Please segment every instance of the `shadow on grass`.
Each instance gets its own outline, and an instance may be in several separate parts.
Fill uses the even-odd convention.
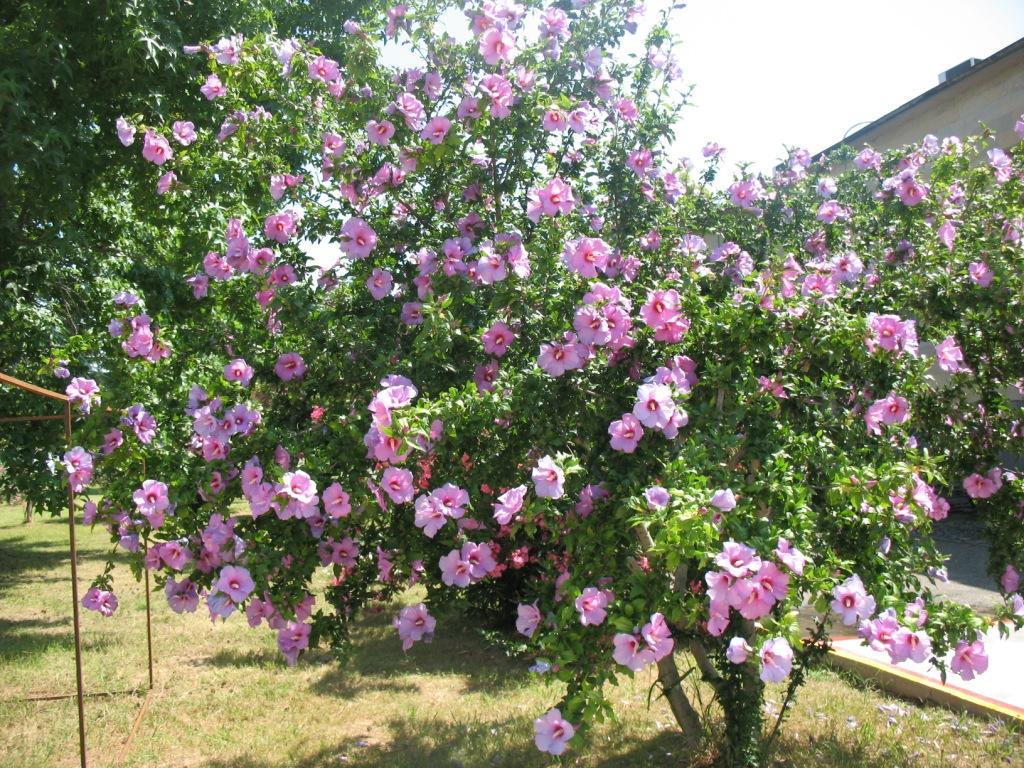
[[[66,517],[41,519],[27,525],[21,523],[0,525],[0,599],[19,585],[29,580],[44,579],[55,581],[70,581],[70,556]],[[104,548],[85,545],[80,541],[78,547],[79,563],[89,559],[101,559],[107,554]]]
[[[921,761],[921,754],[909,754],[905,745],[897,741],[880,740],[871,742],[870,748],[861,743],[852,744],[833,734],[810,735],[807,741],[789,741],[784,732],[768,764],[772,768],[804,768],[808,766],[833,766],[845,768],[876,768],[880,765],[930,765]]]
[[[500,766],[520,768],[551,765],[555,762],[538,753],[531,742],[510,744],[507,734],[498,739],[499,732],[513,728],[517,734],[528,733],[530,728],[526,718],[494,723],[476,723],[461,725],[443,722],[440,713],[437,718],[391,719],[384,724],[391,736],[387,743],[370,743],[357,736],[308,754],[292,756],[285,761],[272,761],[250,756],[238,756],[227,759],[215,759],[204,764],[205,768],[311,768],[342,765],[364,768],[386,766],[390,768],[469,768],[479,766]]]
[[[407,675],[461,676],[466,692],[496,692],[525,684],[528,661],[511,658],[495,647],[486,643],[477,632],[455,617],[451,617],[431,643],[418,643],[408,652],[403,652],[388,615],[374,614],[361,619],[353,634],[350,654],[340,663],[328,651],[316,650],[303,654],[299,662],[300,666],[323,666],[327,671],[311,688],[316,694],[349,697],[363,690],[414,691],[419,686],[399,679]],[[253,667],[284,666],[284,659],[278,652],[268,649],[248,651],[223,649],[199,662],[218,667]]]
[[[253,667],[257,668],[285,666],[284,660],[280,653],[269,649],[260,649],[243,651],[227,648],[219,650],[210,656],[191,659],[189,663],[197,665],[208,665],[216,667]]]
[[[42,655],[54,650],[69,654],[74,652],[74,638],[71,618],[62,619],[49,620],[37,619],[11,620],[0,619],[0,662],[23,661],[32,656]],[[114,640],[104,635],[84,633],[82,639],[82,652],[102,652],[110,650],[114,644]]]
[[[573,743],[562,760],[540,753],[529,736],[532,732],[531,718],[524,716],[499,722],[460,724],[444,722],[444,712],[432,718],[416,717],[389,720],[383,724],[390,737],[386,743],[372,743],[357,735],[312,753],[294,755],[286,759],[273,761],[254,756],[235,756],[225,759],[214,759],[203,764],[204,768],[320,768],[341,765],[362,768],[473,768],[493,766],[500,768],[539,768],[576,763],[574,758],[582,758],[582,763],[593,768],[650,768],[659,767],[712,768],[721,764],[710,751],[688,753],[682,735],[674,730],[665,730],[648,739],[598,744],[584,736]],[[874,748],[846,743],[836,735],[811,736],[809,742],[788,741],[784,736],[764,768],[804,768],[824,766],[831,768],[877,768],[880,762],[899,765],[924,764],[906,761],[913,758],[895,746]]]
[[[712,765],[710,758],[693,757],[686,752],[681,734],[665,731],[650,739],[604,748],[584,740],[573,744],[562,760],[538,751],[532,741],[532,719],[525,717],[490,723],[455,724],[443,722],[440,713],[437,718],[390,719],[385,725],[391,736],[387,743],[369,743],[357,736],[309,754],[293,756],[284,761],[272,761],[250,756],[215,759],[204,764],[204,768],[314,768],[342,765],[363,768],[476,768],[493,766],[499,768],[542,768],[570,763],[573,757],[597,753],[596,759],[585,763],[595,768],[651,768],[655,766],[686,766],[690,768],[705,768]]]
[[[70,557],[66,543],[63,547],[48,540],[30,540],[24,535],[0,537],[0,598],[24,581],[39,575],[37,572],[47,573],[63,566],[69,569]]]

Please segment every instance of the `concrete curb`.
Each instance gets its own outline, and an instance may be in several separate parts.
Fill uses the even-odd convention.
[[[902,697],[933,703],[955,710],[969,712],[976,715],[1015,720],[1024,724],[1024,709],[965,689],[949,682],[944,684],[921,673],[878,661],[834,646],[828,652],[827,659],[835,666],[876,682],[884,690]]]

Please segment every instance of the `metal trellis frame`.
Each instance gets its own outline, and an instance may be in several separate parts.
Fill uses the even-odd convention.
[[[75,494],[69,477],[67,494],[70,550],[76,680],[76,693],[28,697],[23,700],[42,701],[60,700],[74,697],[77,701],[80,764],[82,768],[87,768],[87,752],[84,710],[84,699],[88,696],[107,696],[138,692],[134,690],[85,694],[84,688],[82,658],[81,630],[75,514]],[[27,392],[63,403],[63,414],[29,415],[0,418],[0,424],[62,420],[64,424],[65,440],[68,449],[72,448],[72,414],[70,398],[66,395],[49,390],[0,372],[0,384],[6,384]],[[147,650],[148,658],[148,691],[124,747],[128,747],[148,706],[149,698],[153,688],[153,661],[149,570],[145,569]]]

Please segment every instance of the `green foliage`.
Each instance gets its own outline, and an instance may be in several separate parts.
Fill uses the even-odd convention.
[[[181,108],[127,110],[135,130],[170,137],[173,119],[195,119],[198,139],[156,170],[131,147],[100,177],[91,209],[117,234],[112,266],[75,291],[95,307],[46,354],[100,380],[104,405],[79,426],[80,442],[95,448],[120,423],[126,442],[98,461],[99,521],[161,576],[194,582],[214,611],[224,607],[217,574],[227,562],[243,563],[257,586],[252,599],[270,600],[282,634],[308,624],[311,642],[344,647],[359,609],[389,600],[409,583],[425,583],[429,605],[462,610],[485,631],[512,626],[518,608],[536,604],[543,617],[529,647],[568,688],[561,714],[577,725],[611,716],[602,684],[629,672],[613,658],[615,635],[634,635],[662,613],[677,647],[690,649],[726,711],[728,760],[754,766],[762,751],[763,694],[757,652],[772,638],[794,648],[790,697],[830,634],[827,617],[834,588],[856,573],[882,611],[914,630],[921,605],[936,664],[984,624],[970,609],[938,601],[929,584],[943,565],[929,535],[943,515],[927,494],[952,492],[968,474],[989,472],[1021,445],[1020,413],[1010,393],[1024,375],[1018,340],[1022,319],[1020,149],[1004,184],[977,158],[983,143],[891,150],[874,171],[852,169],[847,154],[816,162],[797,156],[751,200],[715,190],[716,161],[699,169],[664,156],[687,91],[652,57],[611,56],[633,21],[624,3],[606,0],[569,12],[572,31],[558,58],[543,55],[549,44],[520,34],[524,71],[504,70],[515,98],[508,116],[495,115],[481,79],[500,70],[484,63],[477,40],[450,39],[437,29],[448,3],[422,2],[389,20],[374,6],[351,10],[359,26],[324,49],[342,61],[342,80],[327,84],[307,74],[320,50],[304,43],[283,69],[277,35],[246,38],[238,63],[219,63],[208,46],[202,55],[227,92],[209,103],[194,96],[204,75],[190,69]],[[782,562],[780,538],[809,557],[806,569],[791,568],[785,596],[743,620],[735,604],[715,631],[706,582],[727,542],[743,542],[767,562]],[[614,293],[624,337],[585,345],[576,369],[552,372],[537,353],[575,329],[584,303],[602,309]],[[993,549],[993,574],[1022,561],[1021,480],[1006,474],[999,491],[977,503],[1000,542]],[[678,433],[649,425],[631,453],[609,446],[609,424],[638,408],[638,385],[654,376],[673,397]],[[381,488],[390,464],[410,470],[416,498],[450,483],[466,491],[470,502],[430,537],[414,523],[415,505]],[[954,336],[970,369],[939,378],[931,351],[884,347],[874,316],[890,314],[932,346]],[[289,501],[288,472],[306,472],[321,494],[335,481],[351,496],[352,513],[334,517]],[[443,576],[442,560],[469,543],[488,545],[498,565],[460,589]],[[126,331],[111,337],[107,322],[129,323],[144,311],[170,356],[154,362],[125,354]],[[373,252],[327,264],[309,260],[310,243],[351,249],[340,229],[357,216],[377,235]],[[132,496],[147,478],[167,483],[174,512],[156,527],[140,517]],[[582,237],[602,237],[612,260],[594,280],[562,254]],[[548,109],[569,109],[590,102],[600,125],[559,135],[544,128]],[[550,216],[533,210],[542,190],[556,177],[570,183],[576,209]],[[904,170],[931,162],[926,201],[910,206],[894,190]],[[686,323],[674,336],[649,318],[659,291],[674,291]],[[547,456],[564,472],[564,495],[535,494],[530,473]],[[159,422],[154,442],[145,445],[122,423],[132,405],[143,404]],[[608,589],[607,618],[585,623],[574,601],[588,588]],[[259,423],[230,437],[202,419],[225,419],[234,407],[259,414]],[[380,45],[395,35],[425,71],[395,71]],[[492,514],[501,493],[527,487],[525,505],[503,525]],[[516,336],[501,356],[486,354],[481,337],[499,320]],[[416,398],[384,408],[378,398],[398,375],[413,382]],[[802,647],[796,611],[806,603],[822,613],[809,644]],[[421,123],[440,114],[452,119],[449,133],[435,145],[420,135]],[[300,353],[306,373],[289,381],[274,371],[281,354]],[[174,542],[187,548],[191,558],[180,574],[157,559]],[[240,357],[254,368],[248,387],[226,380],[223,367]],[[55,302],[30,277],[17,290],[51,314]],[[357,541],[355,565],[331,562],[330,542]],[[272,239],[271,218],[285,211],[296,219],[295,235]],[[333,579],[308,617],[310,584],[324,567]],[[751,660],[735,665],[724,654],[733,636],[751,645]],[[906,417],[878,421],[888,394],[906,399]],[[258,469],[269,489],[263,506],[239,474]],[[395,123],[390,144],[367,141],[370,120]],[[817,188],[833,177],[839,216],[831,218]],[[402,93],[415,94],[425,110],[422,120],[400,114]],[[671,43],[663,17],[652,24],[644,47]],[[110,303],[116,290],[135,290],[142,302],[129,310]],[[387,269],[394,290],[376,300],[367,288]],[[987,288],[969,276],[981,258],[995,275]],[[282,174],[300,178],[275,199],[267,185]],[[155,178],[172,169],[177,178],[165,195],[154,194]],[[479,113],[457,116],[468,83]],[[718,510],[711,500],[729,488],[736,508]],[[952,249],[938,235],[947,219],[957,225]],[[269,271],[244,259],[269,248]],[[209,544],[230,519],[230,544]],[[657,485],[669,503],[651,504],[645,493]],[[607,70],[593,63],[593,47],[604,48]],[[842,276],[849,253],[862,267]],[[484,278],[495,262],[507,273]],[[97,122],[111,148],[112,128]]]

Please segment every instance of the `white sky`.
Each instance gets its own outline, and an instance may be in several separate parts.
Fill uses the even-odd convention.
[[[726,147],[721,183],[730,181],[736,163],[750,162],[755,171],[769,172],[785,154],[784,146],[797,146],[816,152],[828,147],[864,123],[872,121],[938,84],[938,75],[969,58],[983,59],[1024,36],[1024,0],[687,0],[687,7],[674,13],[673,32],[683,41],[679,53],[684,85],[695,85],[691,105],[684,112],[672,153],[702,162],[701,149],[709,140]],[[453,10],[441,23],[461,40],[469,36],[466,16]],[[318,263],[329,263],[341,253],[335,243],[306,246]],[[385,50],[394,65],[417,66],[416,59],[399,45],[389,44]],[[669,0],[647,0],[650,18]],[[627,50],[640,50],[636,37],[626,42]]]
[[[800,146],[816,153],[841,139],[855,124],[876,119],[937,84],[939,74],[969,58],[984,58],[1024,36],[1024,0],[689,0],[686,8],[676,13],[673,30],[684,42],[679,55],[686,82],[696,85],[691,106],[684,113],[675,147],[698,162],[702,146],[711,139],[726,147],[727,164],[750,160],[756,169],[767,171],[784,155],[784,146]]]
[[[686,0],[687,6],[673,15],[672,30],[683,42],[679,55],[684,72],[684,85],[696,85],[692,105],[684,113],[673,152],[698,160],[704,143],[713,140],[726,147],[726,177],[737,162],[752,162],[756,170],[768,171],[785,155],[784,146],[801,146],[814,153],[831,145],[860,124],[870,122],[938,84],[938,75],[969,58],[983,59],[1024,36],[1024,0]],[[461,41],[469,37],[468,22],[463,13],[452,11],[442,17],[442,27]],[[417,63],[400,45],[388,44],[385,51],[395,64],[414,67]],[[670,0],[646,0],[649,22]],[[645,24],[639,34],[625,41],[625,50],[639,51]]]

